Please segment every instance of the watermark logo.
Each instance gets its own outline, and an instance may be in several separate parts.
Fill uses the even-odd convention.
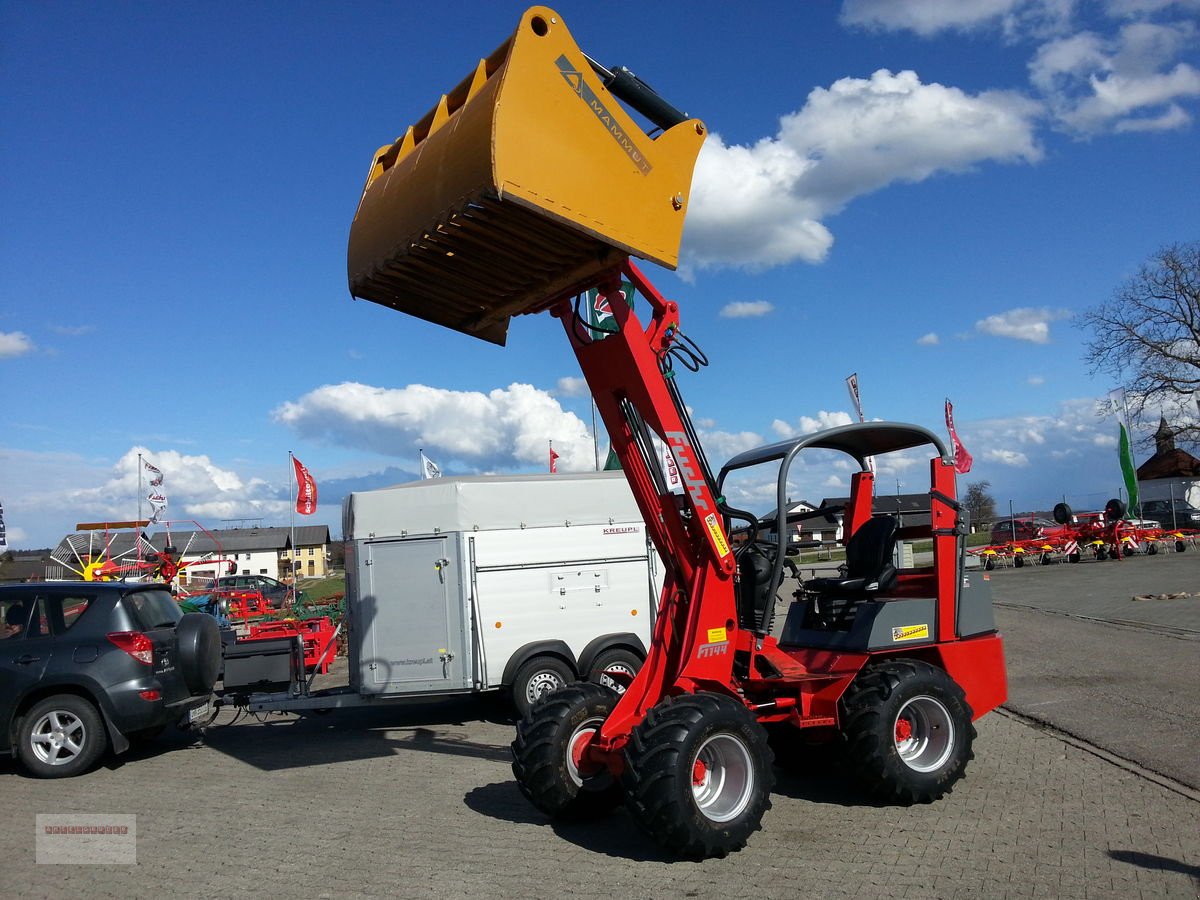
[[[137,832],[135,815],[75,814],[37,814],[35,822],[35,856],[37,864],[88,864],[133,865],[137,863],[136,842]]]

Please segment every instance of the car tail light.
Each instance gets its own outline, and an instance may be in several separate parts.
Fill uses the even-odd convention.
[[[149,638],[139,632],[115,632],[107,634],[107,639],[113,644],[143,664],[149,665],[153,664],[153,645]]]
[[[149,701],[157,701],[161,699],[161,692],[156,689],[150,689],[148,690],[139,691],[139,697],[144,700]]]

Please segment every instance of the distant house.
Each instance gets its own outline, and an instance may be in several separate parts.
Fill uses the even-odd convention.
[[[1136,470],[1141,500],[1183,500],[1194,506],[1200,506],[1200,459],[1175,446],[1174,434],[1163,416],[1155,434],[1156,452]]]
[[[46,567],[50,560],[49,554],[45,551],[10,551],[0,555],[0,583],[18,583],[44,580]]]
[[[293,529],[285,527],[230,529],[210,531],[191,530],[159,531],[147,536],[154,550],[172,549],[172,556],[187,564],[179,578],[185,584],[203,581],[229,573],[231,567],[236,574],[259,574],[282,579],[292,572],[299,577],[324,577],[329,571],[330,539],[328,526],[297,526],[294,530],[295,552],[292,545]],[[103,531],[79,532],[63,537],[46,567],[45,578],[52,580],[76,579],[89,563],[106,556],[120,563],[138,560],[134,530],[123,530],[106,535]]]
[[[873,501],[873,515],[889,514],[896,517],[902,527],[923,525],[927,526],[931,524],[931,502],[929,493],[918,494],[876,495]],[[831,508],[844,507],[850,503],[850,497],[823,498],[820,508]],[[839,511],[836,515],[839,525],[837,539],[841,539],[840,526],[842,515]]]

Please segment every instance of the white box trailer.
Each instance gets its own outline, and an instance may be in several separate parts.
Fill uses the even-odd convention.
[[[252,710],[350,705],[389,698],[499,690],[508,691],[521,712],[543,693],[575,678],[604,680],[604,669],[636,671],[648,647],[662,582],[662,569],[623,473],[605,473],[436,478],[348,495],[342,508],[346,559],[347,638],[350,687],[328,704],[329,692],[251,697]]]

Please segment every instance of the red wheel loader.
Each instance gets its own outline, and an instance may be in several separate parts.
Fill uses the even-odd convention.
[[[544,6],[527,9],[513,35],[397,140],[376,152],[349,237],[348,271],[351,294],[501,345],[512,316],[548,311],[564,328],[667,572],[649,654],[642,668],[620,693],[586,683],[545,696],[520,722],[513,746],[513,769],[522,792],[547,815],[573,818],[603,814],[621,802],[658,843],[682,857],[723,856],[744,846],[769,807],[774,764],[803,763],[815,747],[833,751],[875,796],[899,804],[931,802],[950,791],[972,756],[973,720],[1004,702],[1006,689],[1003,653],[984,580],[963,573],[964,514],[957,498],[951,454],[937,436],[919,426],[879,422],[835,428],[743,453],[714,474],[700,446],[675,377],[708,361],[680,329],[679,307],[656,290],[629,257],[675,267],[696,157],[706,133],[704,124],[677,111],[625,68],[606,68],[581,52],[558,14]],[[843,452],[858,466],[844,515],[845,573],[801,583],[781,628],[773,627],[777,595],[787,573],[787,479],[792,462],[809,447]],[[874,513],[871,457],[915,448],[928,452],[930,524],[913,528]],[[753,466],[773,466],[779,490],[772,539],[759,536],[760,519],[727,503],[722,488],[729,473]],[[931,539],[932,566],[898,569],[892,557],[897,539]],[[602,331],[580,312],[582,295],[594,287],[607,299],[613,316]],[[686,490],[668,489],[656,445],[668,447]],[[644,324],[620,298],[624,279],[649,301]]]

